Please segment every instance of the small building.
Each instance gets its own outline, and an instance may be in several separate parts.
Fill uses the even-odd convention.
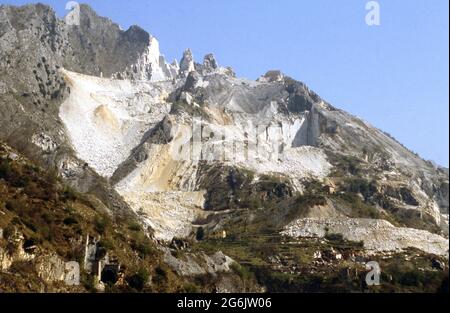
[[[99,283],[102,282],[110,282],[115,283],[119,277],[119,273],[121,269],[118,259],[114,257],[110,257],[108,253],[101,253],[98,244],[99,240],[95,238],[88,235],[86,238],[85,248],[84,269],[89,273],[94,275]]]
[[[328,194],[335,194],[336,192],[336,185],[329,179],[325,179],[324,184],[323,191]]]

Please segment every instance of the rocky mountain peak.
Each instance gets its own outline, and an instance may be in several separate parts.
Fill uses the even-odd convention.
[[[125,31],[124,36],[130,41],[143,42],[147,42],[151,45],[153,37],[150,34],[140,27],[136,25],[132,25]]]
[[[43,5],[30,5],[21,7],[0,6],[0,139],[46,168],[55,169],[68,184],[78,191],[95,195],[109,215],[128,213],[139,218],[139,223],[166,249],[169,242],[186,238],[195,245],[197,240],[219,245],[228,253],[242,247],[243,260],[257,260],[257,264],[271,264],[276,272],[290,257],[283,258],[283,234],[308,244],[292,253],[315,253],[305,258],[323,262],[324,246],[333,241],[333,249],[343,244],[342,253],[333,253],[334,267],[352,265],[351,256],[342,256],[351,243],[363,257],[368,247],[377,253],[394,252],[411,247],[448,259],[448,173],[421,159],[385,133],[356,117],[327,103],[304,84],[276,70],[269,71],[256,81],[235,77],[232,69],[220,67],[213,54],[205,55],[202,64],[195,63],[191,49],[185,50],[179,64],[166,62],[156,38],[138,26],[123,30],[109,19],[98,16],[89,6],[81,5],[81,25],[70,25],[57,18],[53,10]],[[11,178],[10,158],[2,158],[0,172],[7,180]],[[11,196],[34,190],[11,181]],[[14,213],[1,202],[0,209],[9,213],[0,217],[0,226],[10,222],[2,219]],[[283,265],[284,273],[295,273],[298,267]],[[226,240],[227,234],[250,241],[241,245],[240,239]],[[267,243],[272,248],[263,254],[258,248]],[[309,235],[324,239],[317,247]],[[169,252],[171,264],[183,262]],[[310,270],[309,264],[301,264],[302,269]],[[50,203],[42,201],[49,213]],[[0,177],[0,189],[6,179]],[[376,244],[372,238],[384,238]]]
[[[208,72],[213,72],[219,68],[219,67],[214,55],[211,53],[206,55],[205,56],[203,62],[203,68],[205,72],[210,73]]]
[[[280,70],[271,70],[267,72],[257,80],[260,82],[264,82],[268,83],[277,82],[281,82],[283,81],[285,76],[284,75]]]
[[[111,30],[116,31],[120,30],[119,25],[115,23],[110,19],[106,17],[103,17],[97,14],[89,5],[85,4],[80,4],[80,15],[79,13],[80,21],[80,25],[72,25],[78,28],[85,32],[88,31],[92,31],[98,28],[104,30],[107,28],[113,29]],[[133,31],[140,29],[141,28],[137,26],[133,26],[129,28]]]
[[[195,71],[194,58],[191,50],[190,49],[186,49],[183,54],[183,56],[180,62],[180,75],[186,77],[190,72]]]

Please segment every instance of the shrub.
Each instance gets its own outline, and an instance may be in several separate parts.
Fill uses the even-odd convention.
[[[262,207],[263,205],[261,199],[255,196],[248,196],[243,198],[241,202],[241,207],[246,207],[253,210],[253,209],[257,209]]]
[[[351,193],[346,193],[344,194],[338,194],[337,197],[345,202],[352,210],[351,217],[358,218],[380,218],[381,214],[377,208],[362,201],[358,195]]]
[[[153,253],[153,248],[149,241],[145,236],[141,235],[136,238],[133,241],[131,245],[134,250],[138,252],[141,257],[143,258]]]
[[[43,192],[41,188],[34,182],[30,182],[26,184],[24,191],[30,198],[42,198],[43,196]]]
[[[307,181],[304,183],[305,187],[305,193],[312,195],[315,195],[322,194],[324,189],[324,186],[320,181],[316,180],[309,180],[311,181]]]
[[[110,240],[106,239],[102,239],[97,243],[98,247],[101,247],[107,250],[112,250],[114,247],[113,243]]]
[[[319,205],[324,205],[328,204],[326,198],[320,195],[306,194],[305,195],[301,195],[296,198],[295,201],[296,205],[309,208],[315,206]]]
[[[11,199],[7,201],[5,206],[7,210],[19,213],[25,208],[26,208],[26,204],[23,200],[19,199]]]
[[[12,273],[15,273],[20,274],[26,277],[26,276],[30,276],[34,274],[35,274],[34,268],[33,264],[29,261],[13,261],[9,269]]]
[[[399,279],[400,284],[408,286],[419,286],[423,276],[423,274],[417,271],[409,271],[402,274]]]
[[[128,229],[132,231],[140,231],[142,230],[141,225],[137,222],[132,222],[128,225]]]
[[[186,283],[183,287],[183,291],[187,293],[197,293],[201,292],[200,288],[195,284],[191,283]]]
[[[330,241],[335,241],[340,242],[344,241],[344,238],[342,234],[338,234],[330,233],[325,235],[325,239],[329,240]]]
[[[160,284],[166,281],[167,279],[167,272],[160,266],[155,269],[155,275],[153,279],[154,282],[158,284]]]
[[[327,203],[326,198],[320,195],[308,194],[303,194],[305,195],[300,195],[293,198],[291,203],[288,204],[289,210],[286,215],[286,220],[291,220],[297,218],[306,216],[309,212],[311,208],[315,206],[326,205]],[[276,208],[279,206],[275,207]]]
[[[10,224],[4,228],[3,233],[3,237],[8,240],[9,239],[13,237],[11,236],[13,236],[15,232],[15,227]]]
[[[76,201],[78,198],[78,196],[76,192],[71,188],[67,186],[66,186],[63,193],[64,201]]]
[[[17,250],[17,245],[12,242],[8,242],[6,248],[6,250],[10,256],[14,254]]]
[[[2,178],[6,180],[8,180],[12,173],[11,167],[9,162],[5,159],[1,159],[0,162],[0,179]]]
[[[137,273],[131,276],[128,280],[129,285],[133,288],[139,291],[142,291],[147,283],[149,279],[149,275],[148,271],[144,268],[140,268]]]
[[[343,155],[338,155],[332,154],[330,155],[329,156],[331,161],[337,170],[337,172],[333,175],[342,176],[348,174],[354,175],[358,175],[362,172],[361,167],[361,161],[357,158],[353,156]]]
[[[347,179],[345,182],[344,190],[348,192],[355,193],[359,193],[363,195],[364,199],[366,199],[366,200],[377,192],[376,183],[372,181],[369,182],[368,180],[360,178],[355,178],[357,179]]]
[[[81,282],[84,287],[87,290],[91,292],[95,291],[95,278],[93,275],[83,274],[81,277]]]
[[[232,271],[238,275],[242,280],[248,280],[252,278],[253,277],[253,273],[246,267],[238,264],[239,263],[233,263],[231,266]]]
[[[106,219],[103,217],[101,217],[97,216],[94,221],[94,226],[96,231],[101,234],[104,234],[106,230],[107,226],[107,219]]]

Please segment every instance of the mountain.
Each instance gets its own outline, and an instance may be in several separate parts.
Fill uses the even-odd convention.
[[[362,291],[366,288],[377,288],[384,291],[436,291],[448,275],[449,183],[448,171],[420,158],[389,135],[360,119],[329,104],[304,84],[273,69],[255,81],[238,78],[230,67],[223,67],[210,53],[198,64],[188,48],[179,62],[168,63],[160,53],[158,40],[136,25],[124,30],[108,19],[99,16],[88,6],[80,5],[80,25],[71,25],[57,18],[53,10],[45,5],[37,4],[18,7],[0,5],[0,138],[4,151],[0,184],[5,191],[0,200],[0,224],[5,248],[15,242],[33,242],[40,253],[0,248],[3,273],[21,273],[21,262],[32,262],[36,285],[23,288],[23,277],[15,282],[18,290],[58,290],[53,280],[41,280],[46,275],[38,260],[84,260],[82,273],[98,290],[110,289],[155,291]],[[77,225],[76,229],[56,241],[44,233],[42,218],[20,208],[40,203],[41,215],[49,216],[56,233]],[[366,264],[371,261],[382,263],[385,284],[374,287],[363,286]],[[78,251],[70,253],[58,248],[64,241],[77,243]],[[30,167],[54,173],[56,177],[43,177],[23,169]],[[39,191],[53,185],[55,197],[41,196]],[[97,262],[103,270],[96,274],[91,262]],[[30,182],[37,192],[27,192]],[[65,200],[66,193],[78,195]],[[90,290],[86,283],[81,290]]]

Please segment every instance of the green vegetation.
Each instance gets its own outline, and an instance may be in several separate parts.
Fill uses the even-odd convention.
[[[135,217],[131,215],[119,214],[111,216],[93,195],[79,194],[60,180],[54,171],[44,171],[25,160],[12,160],[4,157],[0,148],[0,210],[5,214],[0,214],[0,226],[3,230],[4,240],[0,240],[0,245],[12,255],[17,248],[10,239],[17,231],[25,237],[24,248],[38,245],[40,251],[56,252],[62,259],[82,262],[84,255],[84,242],[87,235],[102,239],[98,243],[98,258],[108,254],[115,257],[124,269],[125,281],[132,282],[132,286],[108,286],[108,291],[114,292],[125,289],[129,291],[158,291],[173,292],[182,290],[185,282],[176,275],[168,268],[164,268],[165,275],[155,274],[155,269],[160,268],[161,254],[156,248],[154,242],[145,235]],[[0,289],[15,291],[40,291],[44,283],[34,270],[35,266],[32,260],[31,264],[15,264],[12,269],[19,274],[14,278],[0,272]],[[92,276],[82,271],[82,285],[80,291],[94,291],[95,285]],[[150,276],[159,278],[147,285]]]
[[[142,227],[141,227],[140,223],[136,222],[132,222],[128,225],[128,229],[132,231],[137,232],[142,231]]]
[[[341,191],[347,192],[348,193],[361,194],[366,201],[372,197],[377,191],[377,187],[375,182],[373,181],[369,181],[366,179],[360,178],[356,177],[358,178],[346,178],[342,184],[341,182]]]
[[[431,215],[412,209],[404,209],[393,206],[387,209],[395,224],[400,225],[407,227],[426,230],[437,234],[441,234],[441,228],[436,224],[435,220]]]
[[[201,172],[199,176],[207,177],[207,181],[200,181],[200,187],[206,189],[207,193],[205,205],[206,209],[217,211],[231,209],[250,209],[254,210],[263,207],[275,206],[277,202],[293,196],[293,192],[288,183],[284,178],[267,175],[263,175],[255,181],[255,173],[248,170],[229,167],[201,165],[200,170]]]
[[[200,293],[201,291],[200,287],[197,285],[193,283],[186,283],[183,287],[183,292],[188,293]]]
[[[247,267],[246,266],[235,263],[233,263],[231,267],[231,268],[235,274],[236,273],[243,281],[254,279],[254,275],[252,271]]]
[[[330,241],[340,242],[344,242],[344,239],[342,234],[332,234],[328,233],[325,235],[325,239],[329,240]]]
[[[437,257],[430,255],[423,255],[417,250],[412,249],[391,258],[377,260],[382,268],[382,277],[381,275],[382,286],[381,291],[386,292],[443,292],[446,287],[448,293],[448,269],[444,270],[432,270],[430,267],[434,258],[434,261]],[[443,264],[448,261],[441,259]],[[409,258],[409,262],[404,260]]]
[[[358,218],[366,218],[381,219],[379,218],[389,219],[389,216],[383,216],[378,209],[374,206],[363,201],[359,195],[352,193],[340,193],[333,196],[332,198],[342,205],[350,208],[350,212],[349,217]]]
[[[104,216],[96,216],[94,219],[94,226],[96,231],[100,234],[105,234],[106,229],[108,225],[108,219]]]
[[[336,260],[326,265],[316,264],[315,254],[319,251],[326,255],[331,250],[343,255],[358,254],[362,248],[362,243],[346,241],[340,234],[326,233],[325,240],[305,239],[295,240],[282,237],[279,233],[283,226],[295,219],[307,216],[313,207],[326,205],[330,201],[339,206],[348,208],[348,217],[385,218],[396,224],[417,226],[420,220],[428,224],[428,216],[415,216],[415,212],[398,209],[377,191],[376,183],[358,176],[349,176],[339,181],[337,194],[326,193],[322,184],[316,181],[309,182],[303,195],[295,194],[283,177],[265,175],[256,178],[254,173],[240,169],[203,167],[199,171],[209,171],[202,183],[207,190],[207,202],[211,210],[235,209],[226,215],[223,226],[228,236],[223,239],[219,230],[217,234],[211,233],[207,227],[199,227],[196,234],[197,240],[190,248],[190,252],[204,252],[211,254],[220,250],[237,261],[228,277],[237,284],[254,287],[256,283],[274,292],[332,292],[339,290],[343,292],[366,291],[430,291],[445,290],[449,272],[430,269],[431,258],[414,252],[407,259],[401,254],[379,260],[382,270],[383,286],[370,288],[364,285],[364,268],[353,262]],[[161,252],[156,248],[154,242],[145,236],[141,226],[133,216],[115,215],[111,216],[97,200],[78,193],[64,184],[53,171],[43,171],[33,165],[0,157],[0,208],[5,214],[0,216],[0,222],[5,240],[11,239],[17,229],[25,236],[24,248],[37,245],[42,249],[55,252],[64,259],[82,261],[84,252],[83,244],[74,244],[89,235],[100,238],[98,254],[115,256],[124,269],[124,285],[107,284],[106,292],[197,292],[208,291],[223,276],[200,275],[188,281],[177,276],[162,260]],[[43,283],[34,270],[33,264],[19,262],[12,267],[13,276],[0,273],[0,287],[4,290],[39,290]],[[95,291],[95,282],[92,276],[82,272],[82,291]],[[346,172],[361,173],[356,164],[351,159],[347,161]],[[2,245],[11,254],[17,248],[13,245]],[[382,213],[375,206],[381,203],[388,214]],[[403,190],[399,196],[408,198],[408,192]],[[177,251],[176,255],[182,258],[184,251]]]
[[[417,251],[406,254],[401,253],[392,255],[388,258],[377,259],[382,269],[382,285],[369,287],[365,283],[365,276],[368,271],[362,265],[348,260],[334,261],[325,265],[316,265],[314,255],[318,251],[322,251],[322,258],[327,259],[330,249],[343,255],[353,254],[358,255],[364,250],[362,242],[348,242],[339,234],[330,233],[325,236],[326,242],[312,239],[301,239],[287,243],[284,239],[275,232],[265,233],[263,229],[249,228],[241,233],[232,232],[230,227],[231,236],[225,239],[216,239],[208,238],[194,245],[194,251],[205,251],[210,254],[219,250],[230,256],[239,263],[232,266],[232,270],[245,282],[249,283],[256,281],[260,285],[266,287],[268,292],[416,292],[434,292],[445,289],[445,283],[448,279],[448,271],[436,271],[431,268],[432,257]]]
[[[368,287],[365,283],[366,269],[358,263],[348,261],[348,257],[338,261],[332,257],[336,253],[343,255],[359,255],[364,249],[362,242],[352,242],[345,240],[341,234],[326,233],[325,241],[305,238],[296,240],[284,238],[278,234],[282,226],[295,219],[306,216],[315,205],[326,205],[328,200],[340,207],[346,208],[349,217],[380,218],[389,220],[395,224],[395,220],[378,209],[375,205],[378,193],[376,183],[361,178],[342,180],[342,185],[338,185],[340,191],[334,194],[327,194],[320,182],[310,182],[306,187],[305,194],[271,198],[258,209],[248,208],[235,211],[227,215],[228,221],[222,226],[227,232],[227,238],[223,239],[218,235],[207,233],[204,239],[193,246],[194,251],[205,251],[210,254],[219,250],[239,262],[231,268],[245,282],[257,281],[269,291],[278,292],[337,292],[378,292],[390,289],[395,292],[413,289],[408,285],[413,283],[419,286],[414,288],[429,290],[443,288],[442,282],[446,276],[445,272],[433,273],[429,264],[423,264],[423,275],[409,272],[404,274],[392,272],[388,275],[398,277],[391,283],[378,287]],[[419,267],[415,259],[406,261],[404,256],[394,255],[381,267],[392,264],[397,259],[410,264],[412,272],[417,272]],[[315,253],[322,251],[322,257],[333,261],[325,266],[315,264]],[[263,185],[262,190],[274,190]],[[424,287],[426,283],[431,283],[430,288]]]
[[[8,180],[12,175],[12,170],[10,165],[10,161],[7,159],[2,159],[4,158],[0,159],[0,179],[3,179]]]
[[[78,200],[78,196],[77,192],[72,189],[71,187],[67,186],[64,189],[63,193],[64,201],[74,201]]]
[[[149,274],[146,268],[140,268],[137,272],[137,273],[131,276],[127,279],[129,286],[137,290],[138,291],[142,291],[147,283],[149,279]]]
[[[135,233],[131,238],[131,242],[130,244],[134,251],[137,252],[140,257],[146,259],[144,258],[150,257],[153,255],[157,255],[156,249],[154,247],[152,241],[147,238],[143,233]]]
[[[336,177],[341,177],[350,175],[354,176],[358,176],[362,174],[363,168],[361,162],[357,157],[353,156],[337,154],[328,153],[328,158],[330,162],[334,165],[334,172],[329,176]]]

